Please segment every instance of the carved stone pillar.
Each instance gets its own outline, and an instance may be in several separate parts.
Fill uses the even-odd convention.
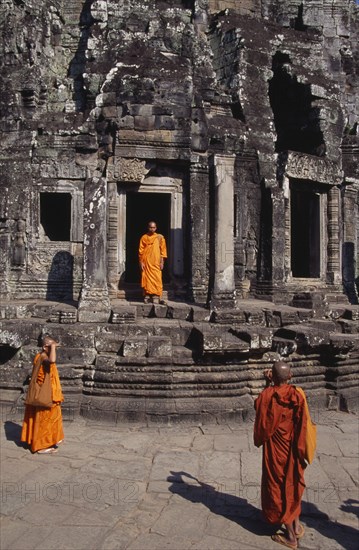
[[[234,169],[235,155],[214,155],[213,159],[214,177],[214,239],[215,243],[214,254],[214,283],[211,304],[214,308],[223,307],[234,307],[235,303],[234,260],[234,209],[233,205],[234,195]]]
[[[0,250],[2,251],[0,255],[0,299],[7,299],[9,295],[9,285],[10,251],[10,230],[8,216],[8,206],[7,197],[8,189],[3,187],[2,196],[0,196]]]
[[[202,157],[194,154],[190,168],[189,202],[190,220],[190,230],[191,238],[190,243],[191,251],[190,280],[189,289],[190,297],[195,303],[202,304],[206,304],[208,295],[208,285],[209,275],[207,266],[208,246],[208,239],[207,234],[209,210],[209,191],[208,187],[209,183],[208,162],[207,157]]]
[[[282,186],[284,198],[284,220],[285,226],[284,230],[285,234],[285,244],[284,267],[284,274],[286,281],[291,274],[291,217],[290,198],[290,194],[289,179],[286,177],[284,177]]]
[[[101,177],[93,177],[86,180],[84,191],[84,230],[83,273],[83,283],[79,305],[79,322],[105,322],[109,319],[110,311],[110,306],[107,283],[106,246],[106,237],[107,225],[106,221],[107,189],[107,183],[105,178]]]
[[[0,219],[0,249],[2,252],[0,255],[0,298],[4,299],[8,298],[9,290],[9,266],[10,234],[8,224],[5,220]]]
[[[116,298],[118,293],[119,273],[118,250],[119,243],[118,242],[118,211],[117,188],[116,182],[108,182],[108,223],[107,238],[108,276],[109,293],[111,297]]]
[[[271,193],[272,197],[272,275],[273,287],[282,287],[283,283],[285,280],[285,261],[286,251],[289,252],[289,248],[286,236],[286,232],[288,231],[288,223],[285,216],[286,206],[285,196],[283,190],[278,188],[273,188]]]
[[[340,221],[340,189],[336,186],[332,186],[329,191],[328,196],[328,250],[327,273],[327,282],[331,284],[337,284],[341,283],[340,256],[340,237],[339,233]]]

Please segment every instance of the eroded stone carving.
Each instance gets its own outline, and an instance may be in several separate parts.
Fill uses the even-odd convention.
[[[137,183],[138,184],[142,183],[145,177],[149,170],[146,167],[146,162],[142,160],[134,158],[133,159],[125,158],[121,158],[116,161],[115,166],[114,174],[115,178],[123,182]]]
[[[286,176],[291,177],[310,180],[323,183],[330,185],[337,185],[342,181],[343,177],[339,162],[328,159],[315,157],[310,155],[289,151],[285,170]]]

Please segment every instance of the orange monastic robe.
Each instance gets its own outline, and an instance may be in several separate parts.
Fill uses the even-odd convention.
[[[271,386],[265,389],[255,401],[256,417],[254,429],[254,444],[258,447],[263,445],[261,496],[263,513],[267,521],[274,524],[290,523],[301,513],[301,500],[305,486],[304,479],[304,459],[307,417],[305,412],[303,396],[297,392],[295,386],[286,384],[282,386]]]
[[[165,239],[162,235],[155,233],[151,235],[145,234],[141,237],[139,247],[139,261],[144,264],[144,268],[142,271],[141,284],[144,294],[150,294],[161,296],[163,291],[162,276],[162,272],[160,268],[160,262],[161,258],[167,258],[167,252]]]
[[[52,397],[54,404],[51,409],[36,407],[30,405],[26,405],[21,437],[21,441],[28,443],[31,447],[32,452],[51,447],[60,441],[64,439],[61,408],[60,403],[64,400],[56,364],[46,362],[50,369],[50,375],[52,390]],[[40,384],[44,379],[44,363],[41,364],[37,380]],[[40,354],[37,354],[34,360],[35,365]]]

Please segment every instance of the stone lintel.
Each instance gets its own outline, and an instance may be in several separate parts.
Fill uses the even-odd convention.
[[[286,176],[299,179],[310,180],[330,185],[338,185],[342,183],[344,175],[339,163],[328,159],[298,152],[289,151],[281,156],[284,164],[284,171]],[[285,159],[285,154],[288,157]]]

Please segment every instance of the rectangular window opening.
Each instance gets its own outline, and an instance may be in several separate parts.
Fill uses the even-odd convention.
[[[47,238],[51,241],[70,241],[71,227],[71,203],[72,197],[70,193],[42,192],[40,194],[40,222]]]

